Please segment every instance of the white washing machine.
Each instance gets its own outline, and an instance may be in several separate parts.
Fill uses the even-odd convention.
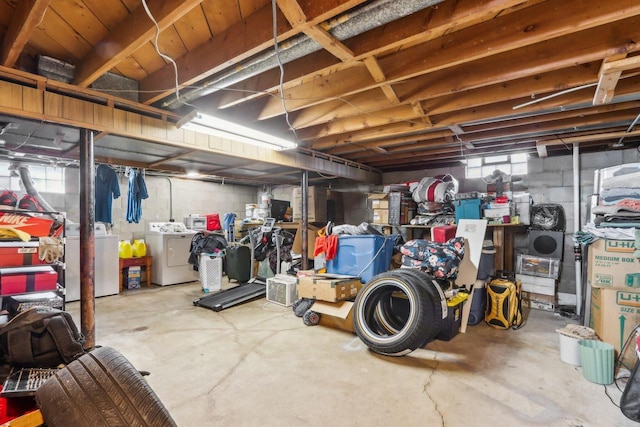
[[[145,235],[145,241],[147,248],[147,253],[153,257],[152,262],[152,272],[151,279],[152,283],[163,286],[187,282],[191,282],[197,280],[197,276],[192,267],[188,262],[192,238],[197,232],[193,230],[188,230],[183,223],[175,222],[153,222],[149,224],[149,230]]]
[[[118,235],[107,235],[104,224],[95,224],[94,233],[94,258],[95,262],[94,283],[94,291],[96,297],[119,294],[119,280],[117,272],[119,267],[118,252]],[[64,299],[68,302],[80,300],[80,259],[79,224],[72,224],[66,223],[66,230],[65,261],[66,263],[65,284],[66,290]]]

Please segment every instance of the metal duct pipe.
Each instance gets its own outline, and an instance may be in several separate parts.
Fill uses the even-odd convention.
[[[55,210],[51,205],[47,203],[45,199],[40,195],[38,191],[35,187],[29,171],[28,167],[23,165],[19,165],[15,168],[18,170],[21,181],[24,187],[28,194],[37,199],[38,202],[42,208],[46,211],[50,212],[54,212]]]
[[[299,35],[291,40],[281,43],[277,53],[274,49],[258,56],[228,71],[222,73],[204,83],[200,87],[180,96],[180,101],[174,100],[165,102],[162,106],[174,109],[180,107],[182,103],[207,95],[274,68],[278,66],[278,56],[281,63],[285,64],[320,50],[322,46],[306,35]],[[320,25],[338,40],[342,41],[377,27],[388,23],[437,4],[445,0],[378,0],[328,21]]]

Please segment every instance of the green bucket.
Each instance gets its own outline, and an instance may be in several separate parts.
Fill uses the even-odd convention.
[[[582,364],[583,376],[588,380],[595,383],[604,385],[613,383],[614,369],[614,347],[610,344],[596,340],[583,340],[578,340],[580,359]]]

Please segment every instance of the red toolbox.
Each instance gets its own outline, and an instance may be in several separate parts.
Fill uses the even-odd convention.
[[[51,266],[31,266],[33,267],[0,268],[0,295],[6,295],[38,291],[57,290],[58,274]]]
[[[26,242],[22,243],[10,242],[0,242],[0,267],[14,267],[47,264],[44,260],[39,259],[38,251],[39,243],[37,242]]]
[[[449,240],[455,237],[457,226],[437,226],[432,229],[432,240],[441,243],[445,243]]]

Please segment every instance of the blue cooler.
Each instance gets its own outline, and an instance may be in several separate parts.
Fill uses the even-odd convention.
[[[363,283],[368,282],[373,276],[389,270],[393,251],[393,240],[384,236],[376,235],[339,235],[337,254],[335,258],[327,262],[327,273],[348,275],[360,277]]]

